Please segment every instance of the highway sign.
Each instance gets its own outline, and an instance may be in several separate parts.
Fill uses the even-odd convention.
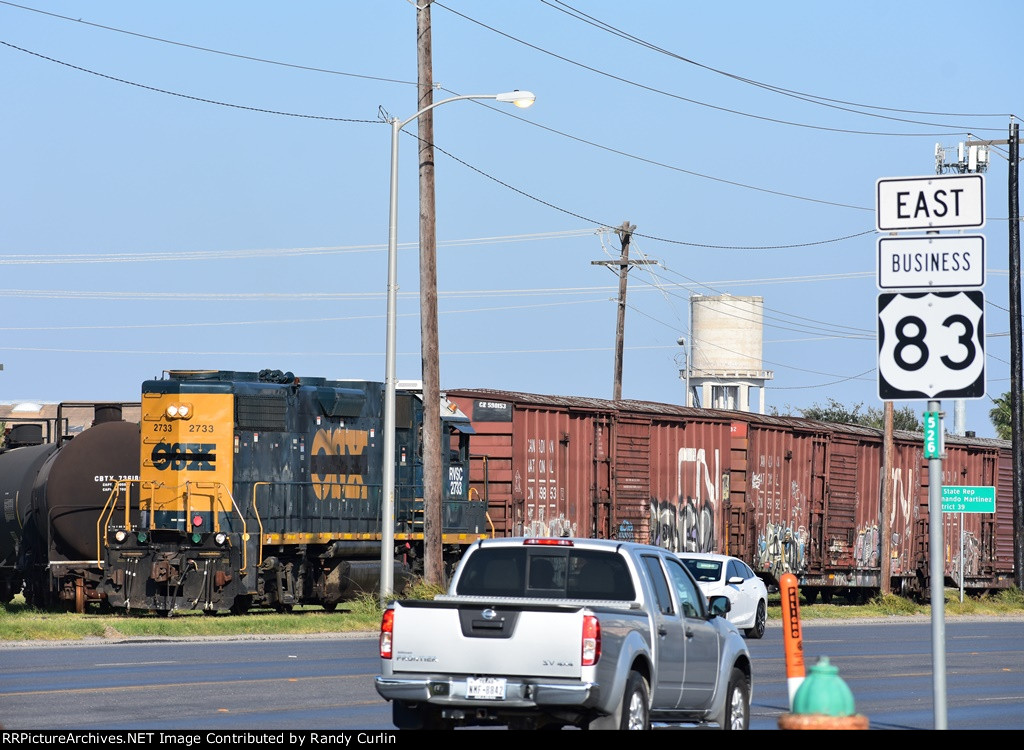
[[[878,295],[878,356],[879,396],[882,400],[959,399],[981,399],[986,393],[983,319],[984,295],[979,289],[953,292],[883,293]]]
[[[953,512],[968,513],[995,513],[995,486],[942,486],[942,495],[941,500],[943,513]]]
[[[878,288],[883,289],[958,288],[984,287],[986,269],[984,251],[985,237],[980,235],[946,235],[948,236],[880,237],[877,242],[878,252],[877,256]]]
[[[876,181],[876,226],[879,231],[931,230],[959,228],[979,228],[985,225],[984,198],[984,176],[978,172],[960,175],[937,175],[917,177],[883,178]]]

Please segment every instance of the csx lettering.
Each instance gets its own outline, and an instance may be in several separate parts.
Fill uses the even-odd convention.
[[[364,484],[364,476],[368,471],[366,450],[368,443],[367,431],[328,428],[318,430],[313,439],[310,454],[310,470],[315,494],[320,500],[335,499],[362,499],[366,497],[366,488]]]
[[[151,457],[154,468],[161,471],[170,470],[215,471],[216,451],[216,443],[170,443],[162,442],[153,447]]]

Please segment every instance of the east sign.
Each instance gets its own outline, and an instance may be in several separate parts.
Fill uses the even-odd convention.
[[[977,173],[965,174],[891,178],[882,178],[876,181],[876,226],[879,231],[894,232],[900,231],[981,228],[985,223],[984,198],[984,175]]]

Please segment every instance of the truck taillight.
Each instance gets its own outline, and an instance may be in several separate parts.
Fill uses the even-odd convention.
[[[597,617],[593,615],[585,615],[583,620],[582,633],[582,645],[581,666],[591,666],[596,665],[600,658],[601,652],[601,639],[600,624]]]
[[[379,641],[379,649],[380,657],[384,659],[392,659],[392,645],[394,621],[394,610],[388,609],[383,612]]]

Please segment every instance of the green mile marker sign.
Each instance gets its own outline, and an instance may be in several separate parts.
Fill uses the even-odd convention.
[[[942,513],[995,513],[995,486],[942,486]]]

